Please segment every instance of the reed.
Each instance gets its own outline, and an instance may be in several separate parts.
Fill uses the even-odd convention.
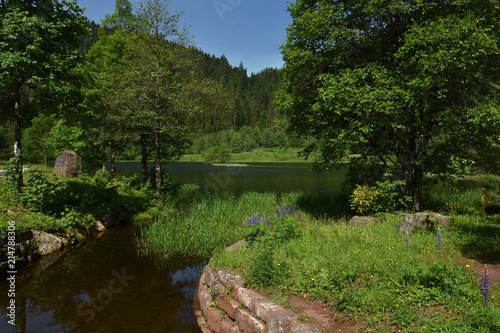
[[[222,249],[243,238],[244,234],[245,219],[250,215],[257,212],[272,215],[277,202],[277,196],[273,193],[262,193],[248,192],[236,198],[227,192],[213,192],[201,190],[197,185],[183,185],[179,189],[173,202],[168,204],[162,209],[155,209],[151,211],[154,223],[142,228],[141,237],[138,241],[142,250],[147,253],[159,253],[168,258],[176,256],[210,256],[216,251]]]

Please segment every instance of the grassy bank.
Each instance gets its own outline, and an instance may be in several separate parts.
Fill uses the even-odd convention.
[[[496,253],[496,261],[500,252],[500,221],[494,217],[459,215],[454,227],[442,230],[442,252],[438,250],[436,233],[432,231],[412,234],[405,243],[405,236],[397,233],[396,228],[402,221],[402,215],[383,214],[374,226],[350,227],[344,221],[316,220],[302,217],[291,237],[284,242],[278,238],[282,222],[275,220],[266,236],[259,239],[250,246],[237,252],[217,254],[214,266],[225,267],[240,273],[251,287],[255,287],[286,307],[288,297],[297,295],[320,301],[325,304],[325,312],[341,312],[348,317],[355,318],[363,330],[377,332],[390,332],[401,329],[407,332],[500,332],[500,296],[498,285],[492,284],[490,304],[485,306],[481,291],[481,284],[478,274],[473,268],[473,261]],[[483,232],[484,227],[495,233],[487,234]]]

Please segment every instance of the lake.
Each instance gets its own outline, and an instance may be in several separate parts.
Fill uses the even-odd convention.
[[[311,171],[312,163],[255,163],[233,164],[226,166],[211,166],[200,163],[173,163],[163,165],[163,169],[169,172],[174,183],[194,183],[206,188],[226,190],[236,195],[246,191],[267,192],[273,192],[280,193],[298,190],[306,192],[318,192],[323,191],[338,192],[345,177],[345,170],[322,173]],[[117,171],[127,170],[133,173],[138,173],[142,170],[140,163],[117,163]],[[149,163],[148,169],[153,168],[153,164]]]

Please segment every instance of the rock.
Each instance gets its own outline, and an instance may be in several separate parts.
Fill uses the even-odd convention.
[[[65,150],[60,156],[56,158],[56,161],[54,165],[54,174],[58,176],[73,177],[78,175],[79,171],[77,167],[77,160],[76,153],[69,150]]]
[[[245,240],[241,240],[237,242],[230,246],[225,249],[225,252],[234,252],[238,250],[243,248],[245,245],[246,241]]]
[[[490,215],[499,214],[500,214],[500,203],[489,203],[484,209],[486,214]]]
[[[47,232],[33,230],[34,239],[35,239],[38,245],[38,251],[42,256],[59,250],[60,249],[69,244],[68,240],[58,236],[46,233]]]
[[[445,227],[450,227],[453,221],[452,217],[441,215],[443,214],[424,212],[426,213],[415,213],[406,215],[403,222],[397,228],[398,233],[411,233],[415,230],[419,231],[426,229],[432,230],[438,226]]]
[[[375,217],[365,216],[354,216],[349,220],[348,225],[353,226],[371,225],[375,223],[376,222],[376,218]]]

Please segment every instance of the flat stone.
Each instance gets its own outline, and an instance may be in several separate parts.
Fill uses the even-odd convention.
[[[280,311],[274,311],[269,317],[269,321],[268,319],[267,324],[268,332],[270,333],[287,332],[293,321],[298,316],[294,312],[288,309],[284,309]]]
[[[354,216],[349,220],[347,224],[350,226],[356,226],[371,225],[375,223],[377,219],[375,217],[365,216]]]
[[[237,242],[230,246],[225,249],[225,252],[234,252],[244,247],[246,243],[246,241],[245,240],[241,240]]]
[[[247,308],[250,309],[252,308],[252,304],[254,301],[263,300],[265,299],[265,297],[256,292],[253,291],[245,288],[238,288],[236,291],[236,296],[239,301]]]
[[[247,333],[263,333],[267,332],[265,324],[261,321],[256,318],[246,309],[241,309],[241,311],[238,317],[238,326],[240,330],[241,331]]]

